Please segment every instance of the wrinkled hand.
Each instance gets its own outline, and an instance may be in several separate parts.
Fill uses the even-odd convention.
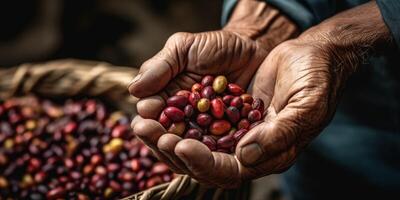
[[[309,30],[297,39],[285,42],[278,46],[264,59],[267,53],[257,43],[227,31],[221,31],[197,34],[180,34],[172,37],[161,52],[142,66],[140,74],[130,86],[130,92],[137,97],[145,97],[137,105],[139,115],[131,122],[134,131],[147,145],[151,147],[158,157],[169,165],[175,172],[188,174],[202,183],[228,188],[239,186],[243,181],[283,171],[292,164],[301,150],[327,125],[333,114],[342,89],[347,79],[355,70],[361,56],[371,48],[377,47],[390,41],[390,33],[383,22],[376,4],[372,2],[336,16],[327,22]],[[249,131],[239,142],[234,155],[210,151],[204,144],[192,139],[184,139],[169,133],[155,120],[165,105],[164,99],[181,88],[188,88],[206,74],[223,74],[243,87],[247,86],[252,95],[263,99],[267,108],[264,114],[264,121]],[[156,96],[152,96],[154,91],[160,92]],[[258,70],[253,78],[253,73]],[[361,19],[361,22],[353,19]]]
[[[196,34],[184,33],[179,33],[170,37],[165,46],[158,54],[144,63],[141,67],[139,73],[129,86],[130,93],[137,97],[143,98],[137,104],[138,115],[133,121],[132,126],[136,135],[149,146],[160,159],[168,164],[176,173],[186,173],[199,180],[210,184],[216,179],[220,179],[230,175],[232,171],[216,176],[223,168],[229,168],[230,163],[223,161],[224,157],[229,155],[219,154],[212,154],[202,143],[192,140],[185,140],[175,135],[166,133],[165,129],[156,120],[165,105],[165,99],[181,89],[189,89],[195,82],[199,82],[204,75],[224,75],[230,80],[243,87],[247,87],[254,74],[265,58],[268,51],[260,46],[256,41],[229,31],[217,31]],[[202,163],[200,168],[196,162]],[[233,156],[228,156],[235,160]],[[208,172],[204,173],[206,168]],[[213,165],[221,165],[217,167]]]

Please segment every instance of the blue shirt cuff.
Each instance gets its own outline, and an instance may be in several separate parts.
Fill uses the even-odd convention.
[[[398,48],[400,48],[400,1],[398,0],[377,0],[376,2],[380,10],[383,17],[383,20],[390,30],[393,37],[396,43]]]

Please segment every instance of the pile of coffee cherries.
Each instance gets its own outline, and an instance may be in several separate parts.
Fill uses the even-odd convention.
[[[215,77],[208,75],[202,78],[201,83],[196,83],[192,86],[191,91],[185,90],[178,91],[175,95],[167,99],[167,106],[161,113],[159,117],[159,121],[169,133],[173,133],[185,138],[189,138],[198,140],[204,143],[211,151],[215,151],[227,153],[232,153],[240,139],[253,127],[261,123],[262,118],[264,111],[264,104],[262,100],[258,98],[254,98],[248,94],[239,86],[233,83],[228,83],[226,76],[219,76]]]
[[[134,137],[129,125],[130,121],[126,115],[120,112],[108,112],[106,108],[101,102],[92,99],[84,100],[68,100],[61,106],[51,101],[39,99],[35,97],[21,97],[10,99],[0,103],[0,199],[93,199],[117,199],[171,180],[174,175],[165,164],[158,162],[148,149]]]

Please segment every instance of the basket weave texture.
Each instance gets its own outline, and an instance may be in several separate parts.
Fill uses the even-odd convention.
[[[15,67],[4,69],[0,69],[0,99],[6,99],[15,96],[19,96],[32,94],[41,96],[54,98],[59,97],[63,98],[76,97],[96,97],[104,99],[110,102],[119,109],[134,116],[136,113],[136,105],[137,99],[129,95],[127,91],[127,87],[132,79],[138,72],[137,68],[113,66],[107,63],[102,62],[86,61],[71,59],[65,59],[36,64],[24,64]],[[187,199],[196,199],[194,200],[207,199],[218,200],[222,199],[237,200],[247,199],[248,195],[249,184],[245,184],[241,189],[232,190],[212,189],[201,185],[196,181],[185,174],[185,176],[179,176],[169,183],[165,183],[127,197],[123,200],[164,200]]]

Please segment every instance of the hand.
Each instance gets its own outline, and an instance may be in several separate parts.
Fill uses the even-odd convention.
[[[199,82],[202,76],[209,74],[218,75],[223,74],[243,87],[247,87],[255,72],[265,58],[270,49],[283,40],[293,36],[296,32],[295,26],[273,9],[269,9],[275,17],[269,18],[270,22],[263,25],[282,31],[277,26],[282,27],[286,32],[281,34],[271,31],[271,35],[277,34],[274,39],[269,39],[268,44],[260,43],[257,39],[260,32],[253,29],[247,33],[243,23],[231,23],[224,30],[212,32],[194,34],[186,33],[179,33],[172,36],[167,42],[164,48],[155,56],[142,65],[139,74],[132,82],[129,87],[130,94],[142,98],[137,105],[137,109],[140,116],[135,117],[132,124],[135,134],[145,142],[161,160],[167,163],[175,172],[188,174],[202,182],[214,185],[213,177],[203,177],[203,170],[197,170],[196,166],[189,164],[185,158],[192,150],[191,148],[203,148],[196,157],[212,165],[214,163],[210,160],[211,153],[208,149],[204,152],[204,145],[199,142],[191,140],[185,140],[175,135],[166,133],[165,129],[156,120],[165,104],[165,98],[182,88],[188,89],[194,82]],[[234,14],[232,18],[238,22],[245,17],[242,9],[239,16]],[[266,4],[255,1],[244,1],[239,4],[249,3],[253,4]],[[248,13],[259,16],[253,9],[249,9]],[[263,42],[267,37],[260,37]],[[266,9],[255,9],[259,12]],[[222,165],[219,169],[228,168]],[[219,173],[216,169],[213,174]],[[217,180],[215,184],[221,185]],[[222,178],[230,174],[226,173]]]

